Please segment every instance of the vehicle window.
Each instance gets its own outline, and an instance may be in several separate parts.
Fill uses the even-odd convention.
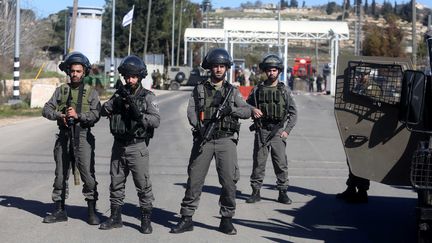
[[[349,75],[350,91],[355,94],[367,97],[373,100],[390,104],[395,104],[400,101],[402,81],[402,77],[403,75],[401,65],[389,64],[366,63],[362,62],[349,62]]]

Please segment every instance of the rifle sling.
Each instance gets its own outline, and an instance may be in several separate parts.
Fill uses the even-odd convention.
[[[84,90],[84,83],[81,83],[79,87],[77,101],[75,109],[76,113],[79,114],[81,113],[82,106],[82,102]],[[74,129],[70,130],[74,133],[70,135],[74,137],[74,146],[76,149],[79,145],[79,142],[80,126],[77,126],[75,122],[74,125]],[[71,91],[73,89],[69,88],[69,96],[67,100],[67,106],[70,106],[71,104],[72,96]]]

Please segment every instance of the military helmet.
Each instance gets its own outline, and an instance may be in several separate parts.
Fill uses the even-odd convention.
[[[214,48],[209,51],[205,57],[204,60],[201,65],[203,69],[211,69],[212,65],[218,64],[222,64],[228,67],[229,68],[231,67],[233,63],[231,58],[227,51],[225,49],[221,48]]]
[[[85,76],[89,75],[91,69],[91,65],[87,57],[80,52],[71,52],[66,56],[64,61],[59,64],[59,69],[64,72],[68,75],[70,75],[70,68],[72,64],[80,64],[83,66],[84,70]]]
[[[147,75],[147,68],[143,60],[137,56],[133,55],[129,55],[124,58],[121,62],[118,68],[119,73],[124,76],[131,75],[136,75],[140,78],[142,79],[146,77]]]
[[[259,65],[260,69],[264,71],[268,69],[269,68],[276,68],[280,71],[284,69],[283,62],[280,57],[274,54],[270,54],[266,56],[265,56],[261,63]]]

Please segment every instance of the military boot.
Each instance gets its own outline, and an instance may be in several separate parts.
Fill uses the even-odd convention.
[[[257,202],[261,200],[260,194],[260,190],[258,189],[254,189],[254,187],[251,195],[246,201],[246,203],[253,203]]]
[[[93,225],[98,225],[100,224],[100,220],[96,213],[96,200],[89,200],[87,201],[88,209],[88,221],[87,219],[88,224]]]
[[[355,196],[348,199],[347,200],[348,203],[367,203],[368,201],[368,195],[366,190],[360,189],[359,189]]]
[[[55,207],[55,208],[51,215],[46,216],[43,220],[43,223],[54,223],[66,221],[68,220],[67,214],[65,208],[65,202],[63,201],[57,201],[54,203]]]
[[[346,190],[344,192],[336,194],[336,198],[348,201],[355,200],[356,196],[356,188],[352,186],[348,186]]]
[[[141,219],[141,229],[143,234],[151,234],[152,232],[151,219],[151,215],[152,209],[150,208],[142,208],[141,211],[142,214]]]
[[[278,202],[285,204],[291,204],[292,202],[292,200],[288,197],[286,188],[285,190],[279,190]]]
[[[111,206],[111,215],[109,219],[104,222],[100,225],[99,229],[104,230],[109,230],[115,228],[119,228],[123,226],[121,215],[121,206]]]
[[[191,216],[182,216],[181,220],[178,223],[178,224],[171,229],[170,233],[183,233],[188,231],[192,231],[194,226]]]
[[[235,228],[232,223],[232,218],[230,217],[222,217],[220,222],[219,229],[220,232],[230,235],[235,235],[237,234],[237,230]]]

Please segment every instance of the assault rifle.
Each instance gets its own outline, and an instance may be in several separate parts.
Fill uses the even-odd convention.
[[[79,185],[80,183],[79,172],[77,166],[76,160],[75,137],[75,124],[68,124],[69,128],[70,135],[69,136],[69,155],[72,171],[74,179],[74,185]]]
[[[270,141],[277,133],[283,126],[288,116],[288,114],[286,117],[277,124],[272,127],[271,130],[270,134],[266,137],[262,144],[262,148],[263,147],[267,146]]]
[[[200,151],[205,144],[205,143],[211,140],[213,134],[216,127],[216,126],[222,118],[222,112],[229,103],[229,100],[232,94],[233,88],[231,86],[227,93],[225,98],[222,103],[218,108],[213,114],[211,119],[202,137],[202,140],[200,146]]]
[[[72,117],[68,117],[70,118],[67,118],[67,125],[69,129],[69,156],[70,164],[72,171],[74,179],[74,185],[79,185],[80,183],[79,171],[77,166],[76,159],[76,147],[78,147],[79,143],[79,127],[77,128],[74,120]],[[66,102],[66,108],[67,110],[70,106],[71,108],[71,101],[72,97],[71,93],[71,89],[69,86],[69,96]],[[79,92],[81,97],[81,102],[82,100],[82,93],[83,85],[82,85]],[[78,108],[81,105],[77,105],[77,106],[77,110],[81,108]],[[80,103],[79,99],[77,103]]]

